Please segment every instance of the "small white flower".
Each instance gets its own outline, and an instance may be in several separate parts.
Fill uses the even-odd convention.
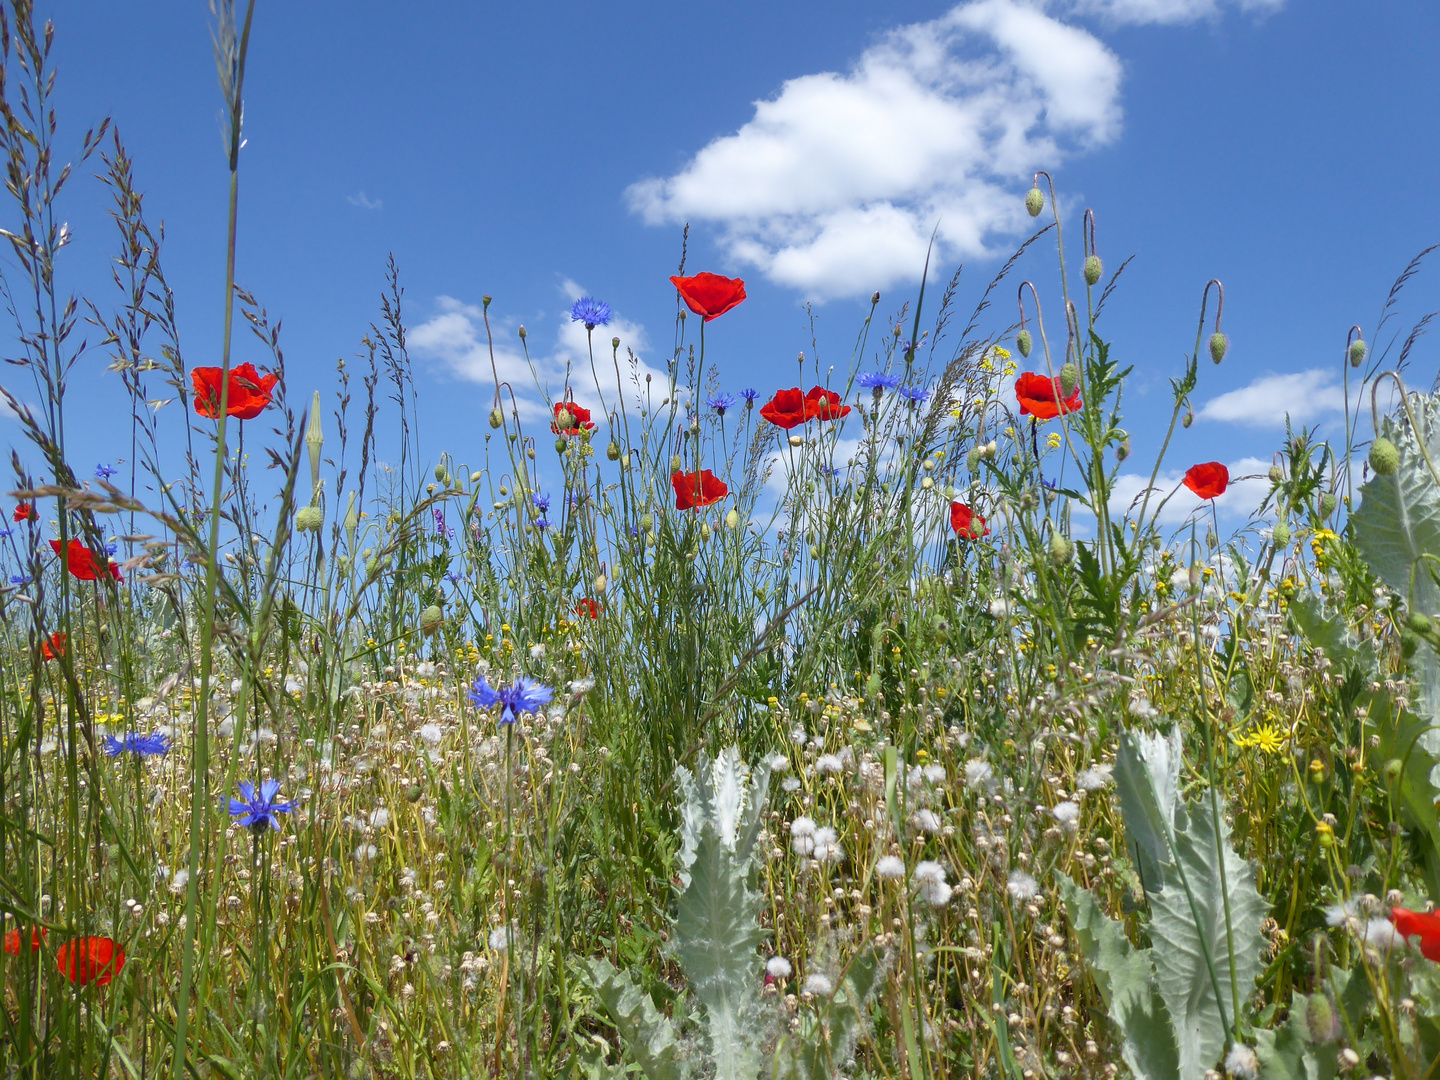
[[[1152,719],[1159,715],[1158,711],[1144,695],[1136,695],[1130,699],[1131,712],[1139,719]]]
[[[425,661],[417,665],[415,673],[420,678],[429,678],[435,676],[436,666],[433,662]]]
[[[878,878],[890,880],[902,879],[905,875],[905,867],[903,862],[899,857],[892,855],[886,855],[879,859],[876,865],[875,872]]]
[[[377,853],[377,848],[372,844],[362,844],[358,845],[355,851],[354,856],[357,862],[363,863],[369,861],[375,857]]]
[[[1033,899],[1038,893],[1038,884],[1035,878],[1023,871],[1015,870],[1008,876],[1007,891],[1014,900],[1022,903]]]
[[[572,680],[569,685],[570,690],[573,695],[582,695],[592,690],[595,685],[595,679],[588,677]]]
[[[1259,1063],[1255,1050],[1242,1043],[1234,1043],[1223,1062],[1227,1075],[1237,1080],[1256,1080],[1259,1070]]]
[[[773,979],[787,979],[792,973],[792,966],[788,960],[781,956],[772,956],[766,963],[766,973]]]
[[[1056,804],[1050,811],[1059,825],[1068,831],[1072,831],[1076,826],[1080,813],[1080,808],[1076,803],[1067,800]]]
[[[802,747],[807,741],[807,736],[803,727],[795,727],[790,733],[790,737],[793,743]]]
[[[977,790],[990,787],[993,782],[993,770],[988,762],[978,758],[967,760],[964,768],[965,786],[972,790]]]
[[[1326,923],[1333,928],[1337,928],[1359,918],[1359,906],[1358,899],[1353,897],[1342,904],[1332,905],[1326,909]]]
[[[1110,783],[1112,769],[1107,764],[1083,770],[1076,778],[1077,787],[1084,791],[1095,791],[1103,789]]]
[[[289,694],[294,694],[301,693],[304,688],[302,683],[292,677],[286,679],[284,686],[285,692]]]
[[[777,753],[770,758],[769,762],[772,773],[779,774],[783,774],[788,772],[790,768],[790,762],[788,756]]]
[[[825,754],[817,758],[814,766],[817,773],[824,775],[832,775],[839,774],[843,767],[841,760],[838,756],[831,754]]]
[[[419,737],[426,743],[432,746],[438,745],[441,741],[443,737],[443,731],[439,725],[432,722],[424,725],[419,729]]]
[[[911,820],[913,825],[922,832],[934,835],[939,832],[942,824],[940,819],[934,811],[927,808],[923,808],[916,811]]]
[[[832,980],[827,976],[817,973],[812,973],[806,977],[803,991],[819,997],[829,997],[834,989]]]

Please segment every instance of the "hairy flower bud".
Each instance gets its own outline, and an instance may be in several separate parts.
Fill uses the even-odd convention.
[[[725,523],[727,527],[733,530],[739,527],[740,517],[737,510],[732,509],[727,512],[725,519]]]
[[[518,329],[518,336],[523,342],[527,337],[527,332],[525,327],[522,323]]]
[[[1412,612],[1408,615],[1406,623],[1408,627],[1417,634],[1429,634],[1433,628],[1433,621],[1427,616],[1420,612]]]
[[[612,461],[618,461],[622,454],[620,446],[612,440],[608,445],[606,450],[607,458]]]
[[[1278,485],[1282,483],[1284,479],[1284,473],[1283,469],[1280,465],[1276,464],[1271,466],[1268,474],[1272,484]]]
[[[975,471],[981,458],[984,456],[984,447],[977,445],[971,449],[967,455],[967,467],[971,472]]]
[[[683,471],[683,462],[679,454],[671,456],[670,467],[672,473]]]
[[[1321,519],[1330,517],[1335,510],[1338,504],[1337,497],[1332,493],[1327,492],[1321,495],[1319,502],[1319,508]]]
[[[641,529],[648,532],[653,528],[653,518],[651,514],[647,512],[641,518],[639,522]]]
[[[1049,543],[1049,553],[1054,564],[1062,566],[1068,564],[1073,557],[1074,551],[1073,543],[1066,537],[1059,533],[1053,533]]]
[[[1364,360],[1368,352],[1368,346],[1363,340],[1358,338],[1350,344],[1348,351],[1348,358],[1352,367],[1358,367]]]
[[[1193,410],[1188,407],[1181,418],[1182,428],[1187,429],[1191,427],[1194,421],[1194,415]]]
[[[433,471],[434,477],[437,482],[448,485],[450,477],[448,471],[443,463],[437,463]]]
[[[872,300],[871,298],[872,305],[878,305],[880,298],[880,293],[877,289],[872,295]]]
[[[1132,450],[1131,445],[1131,440],[1127,435],[1117,448],[1116,453],[1118,462],[1124,462],[1130,455]]]
[[[443,613],[440,607],[432,604],[423,610],[420,617],[419,626],[423,635],[430,636],[440,629],[444,621]]]
[[[1068,362],[1062,366],[1058,376],[1062,397],[1069,398],[1074,392],[1080,381],[1080,368],[1073,362]]]
[[[1083,270],[1084,279],[1088,286],[1093,286],[1101,279],[1103,272],[1103,262],[1097,254],[1091,254],[1085,260]]]
[[[295,526],[298,531],[305,532],[312,532],[319,531],[323,523],[323,512],[319,506],[310,505],[300,508],[295,515]]]
[[[1275,550],[1279,551],[1287,548],[1290,541],[1291,535],[1289,527],[1283,520],[1279,520],[1272,529],[1272,540]]]
[[[1031,217],[1037,217],[1042,211],[1044,207],[1044,195],[1038,186],[1034,186],[1027,194],[1025,198],[1025,206],[1027,211]]]
[[[1332,1042],[1339,1034],[1340,1025],[1333,1006],[1326,994],[1317,992],[1308,997],[1305,1004],[1305,1023],[1308,1035],[1314,1043],[1323,1045]]]
[[[1209,351],[1214,363],[1219,364],[1224,358],[1228,350],[1228,338],[1222,333],[1217,331],[1210,336],[1209,343]]]
[[[492,429],[498,429],[502,427],[504,421],[502,412],[498,407],[491,411],[489,418],[489,422]]]
[[[569,445],[566,439],[563,435],[556,438],[555,449],[558,454],[563,454]]]
[[[1023,358],[1028,358],[1033,348],[1033,340],[1029,331],[1022,328],[1018,333],[1016,339],[1017,348]]]
[[[1374,440],[1368,458],[1370,466],[1377,475],[1384,476],[1391,476],[1397,471],[1400,461],[1399,452],[1394,443],[1387,438],[1381,436]]]

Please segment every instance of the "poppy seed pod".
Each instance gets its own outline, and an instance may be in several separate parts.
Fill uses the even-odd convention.
[[[1393,442],[1382,436],[1374,440],[1368,458],[1370,466],[1377,475],[1384,476],[1391,476],[1397,471],[1400,459],[1398,450]]]
[[[617,335],[616,337],[612,337],[612,348],[617,349],[617,351],[620,344],[620,339]]]
[[[1022,328],[1018,333],[1016,339],[1017,348],[1023,358],[1028,358],[1033,348],[1033,340],[1029,331]]]
[[[1103,262],[1097,254],[1091,254],[1085,259],[1083,270],[1084,279],[1088,286],[1093,286],[1099,281],[1103,274]]]
[[[1328,518],[1335,511],[1338,502],[1336,496],[1332,493],[1327,492],[1322,495],[1319,502],[1319,510],[1322,518]]]
[[[423,635],[430,636],[440,629],[444,621],[443,613],[440,607],[432,604],[423,610],[420,617],[419,626]]]
[[[1058,377],[1062,396],[1067,399],[1071,397],[1080,381],[1080,370],[1074,362],[1068,362],[1062,366]]]
[[[1035,185],[1027,194],[1025,198],[1025,206],[1027,211],[1031,217],[1037,217],[1042,211],[1044,207],[1044,196],[1041,190]]]
[[[323,523],[323,512],[319,506],[308,506],[298,509],[295,515],[295,526],[298,531],[305,532],[314,532],[319,531]]]
[[[1368,351],[1368,345],[1361,339],[1356,338],[1349,346],[1348,351],[1348,358],[1352,367],[1358,367],[1362,363],[1366,356]]]
[[[502,427],[503,423],[503,414],[499,407],[491,410],[489,418],[489,422],[492,429],[498,429]]]
[[[1219,364],[1224,358],[1228,350],[1228,338],[1222,333],[1217,331],[1210,336],[1209,343],[1209,351],[1214,363]]]
[[[1272,540],[1275,550],[1278,551],[1287,548],[1290,541],[1290,530],[1287,524],[1283,520],[1277,521],[1272,531]]]

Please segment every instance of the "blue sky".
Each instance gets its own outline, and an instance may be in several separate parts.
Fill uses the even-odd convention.
[[[1431,0],[1357,4],[1335,0],[976,0],[967,3],[735,2],[724,5],[385,4],[356,0],[259,3],[247,82],[238,277],[282,322],[291,393],[332,388],[335,359],[352,356],[377,309],[387,253],[399,260],[420,381],[425,451],[476,461],[492,396],[487,363],[476,365],[473,311],[485,293],[507,349],[519,323],[549,371],[579,345],[563,314],[578,287],[610,302],[623,339],[660,369],[671,340],[681,222],[692,221],[689,267],[745,277],[751,299],[713,325],[706,341],[723,387],[790,385],[772,373],[812,346],[803,302],[816,300],[821,362],[844,364],[872,289],[888,314],[915,292],[928,233],[940,222],[943,267],[967,264],[960,298],[966,310],[1029,225],[1020,207],[1033,167],[1052,169],[1075,243],[1080,209],[1094,207],[1107,266],[1137,256],[1103,322],[1119,357],[1137,368],[1128,397],[1138,461],[1148,463],[1172,376],[1192,343],[1201,287],[1212,275],[1225,281],[1230,357],[1202,371],[1195,426],[1178,437],[1171,464],[1268,458],[1283,436],[1281,415],[1335,429],[1336,379],[1348,326],[1372,327],[1390,283],[1419,249],[1440,240],[1440,212],[1428,190],[1440,160],[1440,14]],[[120,124],[152,219],[165,219],[167,272],[177,292],[188,364],[218,363],[226,182],[206,5],[196,0],[152,0],[142,5],[54,6],[62,147],[105,114]],[[72,384],[70,446],[77,468],[126,456],[125,394],[97,349]],[[82,177],[67,192],[66,284],[106,306],[115,301],[105,261],[113,238],[100,185]],[[1435,270],[1414,280],[1402,306],[1408,321],[1440,304]],[[1037,251],[1022,267],[1057,310],[1053,258]],[[1429,340],[1411,360],[1414,382],[1428,385],[1437,363]],[[14,423],[0,418],[0,442],[19,438]],[[265,358],[241,338],[236,360]],[[995,328],[1014,311],[1006,288]],[[29,397],[10,370],[0,380]]]

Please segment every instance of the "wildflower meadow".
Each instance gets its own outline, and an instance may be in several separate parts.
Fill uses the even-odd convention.
[[[254,3],[216,0],[214,26],[230,183],[222,342],[184,341],[143,170],[109,123],[55,145],[53,41],[27,0],[6,0],[0,31],[7,365],[1,379],[15,439],[0,531],[0,1065],[6,1077],[147,1078],[1088,1078],[1292,1080],[1440,1076],[1440,402],[1407,367],[1417,335],[1395,313],[1407,267],[1374,325],[1334,343],[1346,399],[1340,439],[1293,427],[1276,444],[1261,506],[1241,530],[1223,529],[1212,502],[1237,481],[1220,462],[1174,460],[1206,374],[1232,359],[1221,281],[1196,282],[1196,333],[1165,399],[1169,431],[1133,501],[1116,493],[1121,462],[1136,467],[1122,404],[1135,343],[1109,340],[1102,314],[1125,274],[1101,259],[1094,219],[1042,171],[1024,201],[1034,232],[995,274],[928,272],[912,296],[874,296],[846,364],[778,361],[766,385],[739,385],[727,372],[727,329],[748,285],[683,258],[655,294],[675,297],[673,346],[657,379],[610,334],[610,304],[587,295],[569,313],[589,337],[589,367],[527,414],[501,373],[449,452],[423,457],[400,268],[375,267],[385,291],[373,325],[319,387],[288,378],[278,317],[234,278],[237,238],[243,241],[242,103]],[[109,295],[69,296],[56,281],[81,176],[99,176],[114,224]],[[67,454],[67,391],[84,371],[108,365],[113,409],[133,415],[123,471]]]

